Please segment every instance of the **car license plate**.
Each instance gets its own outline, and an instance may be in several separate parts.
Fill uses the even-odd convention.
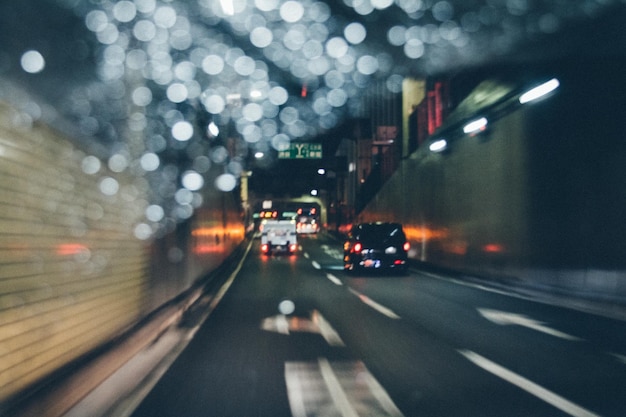
[[[370,268],[376,268],[380,267],[380,262],[381,261],[377,260],[368,259],[364,261],[364,266]]]

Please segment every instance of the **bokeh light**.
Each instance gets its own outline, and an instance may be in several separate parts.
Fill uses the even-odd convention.
[[[45,60],[43,56],[40,52],[34,50],[30,50],[25,52],[22,56],[21,61],[21,65],[24,71],[33,74],[41,72],[45,67]]]
[[[294,141],[311,140],[340,125],[348,117],[363,117],[362,98],[373,99],[379,86],[394,94],[401,94],[404,77],[443,72],[499,59],[515,45],[555,33],[574,22],[594,16],[618,0],[573,0],[565,7],[563,2],[532,2],[519,0],[466,2],[451,0],[341,0],[336,3],[313,0],[253,0],[232,2],[232,10],[225,10],[219,1],[122,0],[118,1],[60,1],[78,17],[91,39],[81,39],[82,50],[76,49],[76,61],[63,63],[67,69],[81,60],[95,62],[94,78],[69,90],[60,109],[77,128],[78,134],[102,142],[107,151],[82,158],[80,168],[88,175],[127,173],[139,177],[136,182],[149,188],[148,203],[164,208],[163,222],[186,217],[192,204],[171,202],[188,168],[207,179],[201,190],[236,188],[237,171],[258,163],[270,168],[275,161],[274,151],[286,149]],[[28,74],[50,73],[58,51],[35,43],[18,53],[19,70]],[[115,195],[119,192],[111,178],[99,181],[101,193]],[[42,111],[34,109],[24,113],[32,122],[42,117]],[[171,167],[181,163],[185,168],[175,172]],[[225,146],[225,140],[235,140],[236,146]],[[215,181],[219,171],[228,175]],[[252,158],[258,151],[264,155],[261,159]]]

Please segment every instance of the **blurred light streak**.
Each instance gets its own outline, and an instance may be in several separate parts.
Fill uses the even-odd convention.
[[[466,134],[471,134],[479,132],[485,130],[488,123],[487,118],[483,117],[476,120],[470,122],[466,124],[463,128],[463,132]]]
[[[483,251],[487,253],[499,253],[504,252],[504,248],[503,245],[496,243],[491,243],[483,246]]]
[[[559,79],[554,78],[528,91],[520,96],[519,101],[522,104],[524,104],[541,98],[558,88],[560,84]]]
[[[415,227],[407,225],[403,227],[408,241],[424,241],[442,239],[446,238],[448,234],[447,230],[443,229],[436,229],[425,227]]]
[[[440,139],[430,144],[429,149],[433,152],[441,152],[447,149],[447,141],[444,139]]]
[[[85,245],[77,243],[65,243],[57,246],[56,251],[57,255],[64,256],[71,256],[89,252],[89,249]]]
[[[452,254],[461,256],[466,255],[468,251],[469,243],[463,240],[455,240],[453,241],[447,241],[442,243],[442,246],[445,251]]]
[[[225,246],[219,245],[198,245],[193,249],[193,253],[197,255],[216,254],[226,253],[226,248],[223,247]]]

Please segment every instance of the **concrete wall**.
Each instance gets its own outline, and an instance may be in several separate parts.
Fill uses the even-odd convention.
[[[88,153],[46,126],[25,118],[15,109],[0,103],[0,403],[116,336],[154,309],[187,289],[203,274],[217,267],[245,237],[238,205],[232,194],[210,191],[204,196],[205,206],[174,231],[154,241],[140,240],[135,232],[135,227],[143,221],[147,200],[146,182],[129,174],[110,172],[103,161],[95,174],[83,168]],[[119,185],[117,192],[102,192],[107,182]]]
[[[566,293],[593,298],[626,301],[626,173],[626,138],[623,122],[626,118],[626,87],[620,74],[625,63],[611,61],[610,65],[600,62],[595,69],[573,64],[558,74],[562,84],[557,94],[542,101],[499,114],[498,119],[490,122],[488,130],[480,135],[459,137],[444,154],[431,153],[426,146],[412,155],[359,216],[360,221],[393,220],[404,223],[413,246],[410,256],[416,259],[477,275],[490,277],[555,293]]]

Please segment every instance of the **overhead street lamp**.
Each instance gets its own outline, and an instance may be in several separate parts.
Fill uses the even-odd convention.
[[[558,88],[560,84],[559,79],[554,78],[526,92],[519,97],[519,101],[522,105],[531,101],[537,100],[543,97]]]

